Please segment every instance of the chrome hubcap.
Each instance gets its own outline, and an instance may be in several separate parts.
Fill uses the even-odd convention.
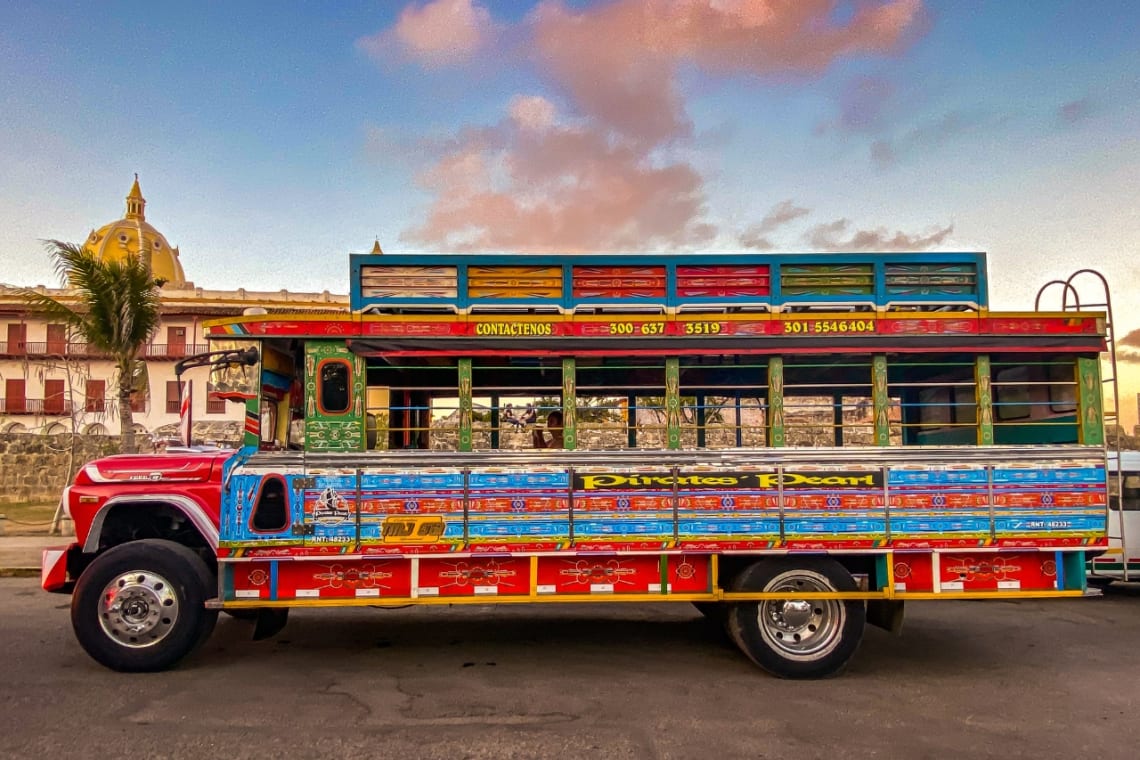
[[[794,599],[769,600],[758,603],[758,623],[761,634],[767,644],[783,656],[795,660],[815,660],[831,652],[839,642],[846,615],[844,604],[840,600]],[[812,571],[798,570],[783,573],[772,580],[763,591],[772,593],[817,592],[835,591],[825,577]]]
[[[161,641],[170,633],[178,619],[179,609],[178,599],[170,583],[160,575],[147,571],[131,571],[118,576],[105,586],[101,598],[100,623],[105,633],[118,644],[131,648],[141,648],[151,646]]]

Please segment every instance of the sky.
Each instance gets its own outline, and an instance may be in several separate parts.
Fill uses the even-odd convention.
[[[42,1],[0,4],[0,283],[56,285],[42,239],[83,240],[91,229],[121,217],[133,174],[138,173],[150,221],[177,247],[188,278],[203,287],[348,292],[348,252],[367,252],[377,238],[386,252],[987,251],[992,307],[1029,310],[1041,285],[1089,267],[1103,274],[1110,285],[1123,390],[1122,419],[1131,429],[1140,380],[1140,3],[1129,0],[595,0],[443,0],[300,3],[256,1],[177,3]],[[1104,302],[1092,277],[1080,278],[1083,301]],[[1053,288],[1042,305],[1058,305],[1061,290]]]

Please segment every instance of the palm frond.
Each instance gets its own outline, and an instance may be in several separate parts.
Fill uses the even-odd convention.
[[[152,275],[142,260],[132,256],[116,261],[104,261],[77,245],[50,239],[45,244],[57,272],[68,288],[76,294],[77,304],[68,318],[56,309],[53,313],[74,326],[90,344],[107,352],[128,366],[157,329],[161,314],[159,293]],[[41,294],[36,303],[49,308]]]
[[[19,288],[19,294],[32,311],[49,319],[62,322],[82,333],[82,324],[85,316],[71,307],[55,298],[28,288]]]

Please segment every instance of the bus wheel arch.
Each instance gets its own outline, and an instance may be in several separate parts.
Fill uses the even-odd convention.
[[[735,602],[728,605],[726,629],[733,640],[745,655],[764,670],[780,678],[820,678],[835,675],[842,671],[859,647],[866,624],[866,607],[864,601],[792,597],[788,599]],[[754,562],[733,579],[731,590],[738,592],[853,592],[858,590],[857,583],[849,571],[836,560],[822,557],[775,557]]]
[[[215,563],[216,531],[202,528],[204,519],[209,527],[213,527],[204,515],[195,514],[197,504],[183,504],[179,498],[124,498],[105,505],[94,520],[83,552],[93,559],[95,554],[129,542],[144,539],[161,539],[182,545],[198,554],[212,569]]]

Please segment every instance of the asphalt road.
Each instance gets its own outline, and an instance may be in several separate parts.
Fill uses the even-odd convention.
[[[522,606],[301,611],[275,640],[251,643],[248,624],[223,618],[209,643],[176,671],[124,676],[103,669],[87,658],[71,636],[66,597],[41,594],[34,579],[0,579],[0,758],[92,757],[519,758],[933,758],[1122,758],[1140,758],[1140,589],[1125,589],[1096,600],[913,603],[901,638],[869,628],[860,651],[844,676],[819,682],[781,682],[756,669],[688,605]]]

